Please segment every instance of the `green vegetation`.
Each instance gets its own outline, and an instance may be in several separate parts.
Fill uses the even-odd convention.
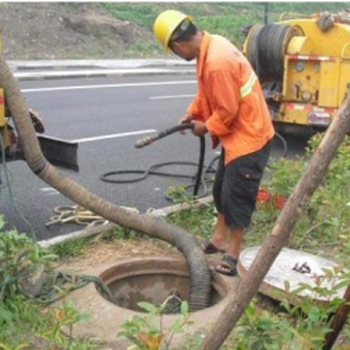
[[[291,291],[287,281],[285,285],[285,291],[277,297],[281,302],[278,309],[271,310],[257,299],[252,302],[222,349],[252,349],[267,350],[282,349],[286,350],[319,349],[327,332],[334,313],[341,301],[337,296],[337,291],[350,283],[350,277],[348,273],[343,274],[342,267],[350,264],[350,214],[349,190],[350,144],[350,137],[346,137],[330,166],[329,172],[307,205],[303,207],[302,214],[289,243],[289,247],[325,257],[340,264],[334,271],[324,271],[324,276],[318,276],[316,286],[301,285],[297,291]],[[44,267],[50,267],[58,259],[53,253],[66,257],[78,255],[88,245],[97,245],[102,241],[137,239],[151,239],[133,231],[120,228],[95,237],[59,245],[50,250],[41,249],[29,238],[14,231],[4,231],[3,218],[0,222],[0,326],[0,348],[11,350],[22,348],[27,349],[46,349],[57,348],[62,349],[91,350],[100,348],[101,342],[90,339],[77,339],[74,334],[74,325],[88,318],[84,315],[80,315],[74,306],[66,303],[60,308],[47,309],[23,292],[21,278],[31,276]],[[245,238],[245,247],[260,245],[271,231],[280,211],[278,200],[281,196],[285,199],[291,194],[322,137],[317,135],[310,140],[306,155],[298,160],[284,159],[274,160],[270,166],[273,176],[262,185],[269,197],[261,198],[253,218],[253,223]],[[170,329],[161,328],[161,318],[167,302],[159,306],[142,303],[141,307],[149,313],[125,324],[124,331],[120,334],[135,343],[134,349],[159,350],[157,346],[166,336],[181,330],[180,324],[185,325],[192,321],[188,317],[186,304],[181,305],[181,315]],[[215,211],[212,204],[173,213],[166,220],[181,227],[198,236],[210,236],[214,225]],[[169,192],[176,202],[194,202],[182,187],[172,187]],[[347,324],[341,333],[344,344],[350,344],[350,328]],[[321,288],[321,280],[329,280],[333,283],[330,289]],[[298,293],[306,290],[310,292],[311,298],[299,298]],[[328,303],[315,303],[317,295],[328,298]],[[347,349],[337,343],[334,350]],[[193,348],[198,345],[199,339],[193,339]],[[172,349],[169,342],[167,349]]]
[[[132,22],[152,32],[153,23],[159,13],[164,10],[169,9],[174,9],[182,11],[192,16],[196,24],[202,29],[212,33],[224,35],[239,47],[243,45],[244,37],[241,31],[248,26],[258,23],[264,23],[264,15],[265,7],[264,3],[258,2],[250,2],[246,3],[242,2],[175,2],[131,3],[109,2],[100,4],[118,19]],[[345,4],[341,2],[311,2],[307,3],[295,2],[270,2],[268,5],[268,22],[271,23],[279,20],[282,13],[298,13],[308,15],[327,10],[333,13],[336,13],[343,9]],[[141,47],[143,53],[152,54],[157,48],[154,43],[143,40],[138,43],[132,45],[135,47]],[[161,49],[158,44],[159,52]]]
[[[83,344],[73,337],[73,325],[88,318],[80,313],[71,305],[67,303],[60,308],[51,308],[48,312],[36,298],[38,292],[35,286],[40,284],[40,277],[46,268],[51,268],[57,257],[46,250],[41,248],[25,234],[19,234],[16,230],[4,231],[4,219],[0,216],[0,349],[10,350],[25,349],[52,349],[58,346],[62,349],[88,350],[92,349],[88,339]]]
[[[185,334],[186,326],[194,323],[191,320],[187,301],[181,301],[179,313],[181,315],[169,326],[165,328],[162,320],[168,306],[173,300],[175,296],[169,296],[160,306],[156,306],[147,302],[139,302],[138,306],[148,313],[144,316],[135,315],[132,320],[126,321],[123,326],[123,331],[119,332],[118,336],[129,340],[135,346],[131,346],[130,349],[137,350],[145,350],[172,349],[172,342],[174,335]],[[191,336],[186,343],[186,346],[181,348],[183,350],[193,350],[198,349],[202,340],[200,335],[199,334]]]
[[[285,283],[285,291],[282,296],[282,300],[279,311],[273,312],[259,308],[257,298],[251,302],[245,311],[244,316],[240,319],[238,329],[233,338],[237,341],[236,350],[243,350],[249,349],[262,350],[289,350],[322,349],[326,334],[331,331],[330,325],[334,314],[343,301],[337,294],[339,290],[350,283],[350,278],[349,274],[343,274],[343,278],[340,282],[336,276],[343,269],[339,268],[323,270],[324,276],[320,276],[316,281],[315,286],[302,285],[297,290],[290,291],[288,282]],[[336,350],[347,349],[340,345],[336,345],[332,348]],[[307,296],[301,297],[297,294],[306,291],[310,292]],[[321,297],[328,302],[322,303],[315,301]],[[329,282],[330,287],[325,287],[325,282]]]

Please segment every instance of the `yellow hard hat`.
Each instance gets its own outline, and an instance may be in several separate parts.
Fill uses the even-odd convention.
[[[156,37],[161,42],[167,52],[169,49],[168,47],[171,36],[179,25],[186,19],[192,22],[192,17],[180,12],[176,10],[167,10],[158,15],[158,16],[154,23],[153,29]]]

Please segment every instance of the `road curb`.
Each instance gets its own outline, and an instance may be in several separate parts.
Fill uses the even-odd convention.
[[[15,70],[51,69],[75,69],[90,68],[92,67],[96,69],[100,68],[107,69],[132,68],[135,69],[139,68],[152,67],[195,67],[195,61],[188,62],[181,59],[160,59],[154,58],[152,59],[117,59],[87,60],[31,60],[27,61],[15,60],[7,60],[7,63]]]
[[[47,80],[67,79],[88,78],[97,78],[118,77],[142,76],[183,75],[194,75],[196,70],[192,69],[184,70],[169,70],[165,69],[151,70],[139,69],[141,70],[128,70],[108,71],[88,72],[84,71],[78,72],[47,72],[25,73],[14,73],[15,78],[20,81]]]
[[[55,79],[98,78],[102,78],[120,76],[125,77],[129,76],[176,75],[190,75],[195,74],[195,62],[188,62],[177,59],[129,59],[121,60],[59,60],[47,61],[43,60],[33,61],[7,61],[8,64],[16,79],[22,81]]]

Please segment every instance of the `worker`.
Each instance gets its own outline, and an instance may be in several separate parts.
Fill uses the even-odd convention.
[[[167,52],[171,52],[188,61],[196,59],[196,67],[198,87],[197,95],[189,106],[184,116],[180,118],[180,123],[192,122],[194,126],[192,132],[196,137],[210,133],[214,149],[221,143],[221,154],[213,188],[213,196],[217,214],[217,222],[211,239],[204,240],[201,245],[204,253],[224,252],[221,262],[214,268],[220,273],[232,276],[236,275],[238,259],[243,246],[244,233],[250,225],[256,202],[258,192],[264,169],[268,161],[274,130],[268,109],[257,77],[245,56],[226,38],[199,30],[190,16],[175,10],[166,10],[158,15],[154,23],[154,34]]]

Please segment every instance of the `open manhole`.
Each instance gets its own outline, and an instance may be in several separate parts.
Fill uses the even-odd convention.
[[[136,258],[99,265],[85,271],[86,274],[100,277],[108,287],[119,304],[117,305],[112,302],[101,291],[101,284],[90,283],[83,288],[72,291],[64,300],[72,302],[81,313],[89,315],[89,320],[75,325],[75,334],[80,337],[84,337],[93,335],[107,342],[116,342],[116,336],[123,328],[125,322],[132,319],[136,316],[141,317],[146,315],[143,310],[139,310],[137,303],[143,301],[149,302],[156,306],[162,303],[171,295],[175,295],[181,300],[189,300],[190,280],[188,266],[184,258],[164,257],[148,257]],[[186,334],[205,334],[210,327],[217,321],[220,315],[226,308],[231,297],[239,286],[240,278],[224,276],[212,271],[211,302],[209,306],[201,310],[190,313],[190,323],[186,324]],[[166,329],[170,329],[179,318],[181,314],[177,313],[167,313],[162,316],[162,326]],[[177,335],[173,337],[174,344],[182,341],[182,335]]]
[[[161,305],[166,299],[170,299],[167,305],[166,313],[171,314],[175,314],[180,312],[181,301],[189,301],[189,295],[190,281],[188,268],[186,262],[181,260],[157,258],[132,260],[117,264],[102,272],[99,276],[107,286],[114,298],[115,303],[120,307],[138,312],[144,312],[136,305],[141,301],[150,303],[154,305]],[[211,301],[209,307],[214,306],[226,297],[230,289],[227,280],[222,276],[217,274],[213,274],[211,293]],[[97,287],[98,291],[104,298],[108,300],[107,296]]]

